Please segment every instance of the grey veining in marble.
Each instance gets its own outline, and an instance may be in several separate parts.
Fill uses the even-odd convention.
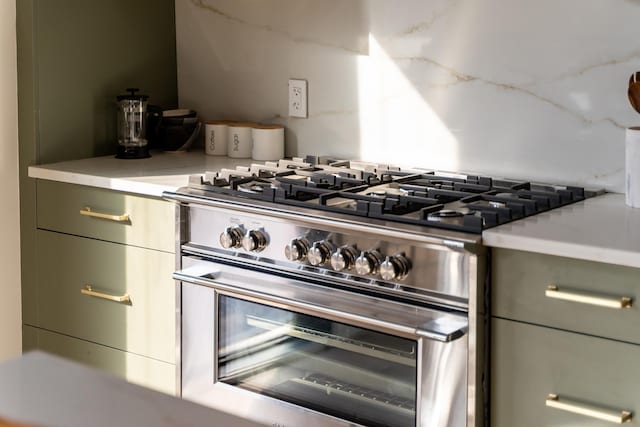
[[[544,181],[602,187],[612,191],[623,191],[625,127],[640,125],[640,117],[629,107],[626,91],[629,75],[640,68],[640,49],[635,41],[640,37],[640,2],[636,1],[552,0],[362,0],[345,2],[336,0],[176,0],[179,93],[181,106],[197,109],[203,117],[273,122],[287,125],[287,155],[316,153]],[[309,119],[288,118],[287,78],[303,78],[309,81]]]

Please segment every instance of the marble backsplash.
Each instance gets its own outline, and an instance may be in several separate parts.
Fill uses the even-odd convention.
[[[203,119],[233,119],[285,124],[286,128],[286,155],[322,154],[446,170],[470,172],[556,183],[575,184],[623,192],[624,173],[624,128],[640,125],[640,116],[630,107],[626,93],[629,76],[640,67],[640,0],[355,0],[176,0],[178,87],[181,106],[197,110]],[[309,80],[308,119],[288,118],[287,79],[298,78]]]

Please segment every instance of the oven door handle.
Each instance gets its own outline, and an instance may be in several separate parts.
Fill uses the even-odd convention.
[[[292,296],[292,286],[279,284],[275,279],[269,282],[268,293],[255,288],[255,277],[245,277],[235,269],[231,272],[212,264],[197,264],[172,274],[175,280],[212,288],[221,293],[252,300],[256,302],[315,316],[320,316],[337,321],[369,328],[375,327],[382,332],[399,335],[415,339],[425,338],[443,342],[451,342],[465,335],[468,331],[468,322],[467,317],[379,299],[364,295],[358,295],[359,302],[353,302],[354,310],[333,306],[327,303],[327,293],[335,294],[335,298],[329,300],[341,303],[355,294],[351,292],[332,289],[324,289],[320,292],[316,287],[299,282],[295,284],[295,297]],[[428,316],[421,316],[422,312],[431,314]],[[416,313],[408,316],[407,311]]]

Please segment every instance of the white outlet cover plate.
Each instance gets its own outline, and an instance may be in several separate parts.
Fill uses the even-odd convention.
[[[290,117],[308,118],[307,109],[307,104],[308,100],[307,91],[307,81],[300,79],[289,79],[288,88],[289,112]]]

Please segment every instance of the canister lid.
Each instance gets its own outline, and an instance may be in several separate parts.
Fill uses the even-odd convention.
[[[135,93],[139,91],[139,89],[137,88],[127,88],[126,91],[130,93],[129,94],[123,95],[118,95],[117,98],[118,101],[125,100],[138,100],[143,101],[148,99],[150,97],[147,95],[139,94]]]

